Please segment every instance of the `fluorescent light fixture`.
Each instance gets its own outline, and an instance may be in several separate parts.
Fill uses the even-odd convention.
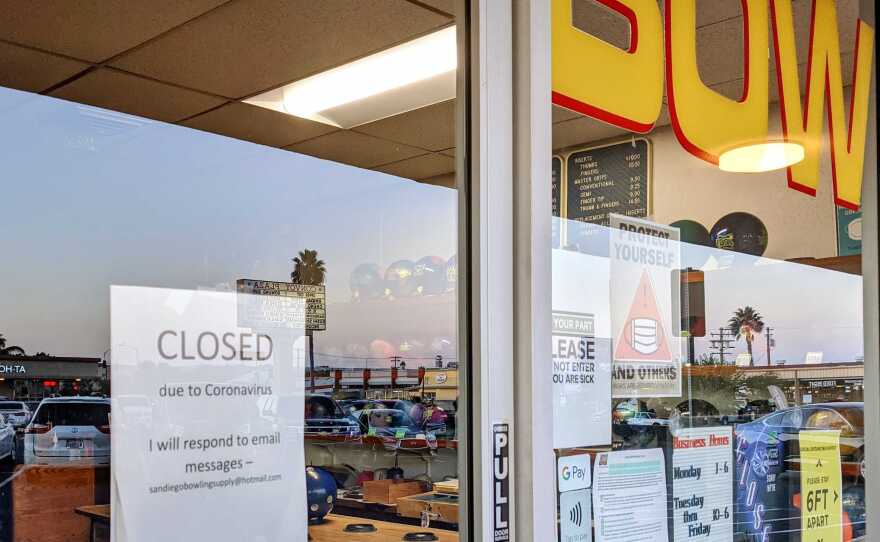
[[[754,144],[750,144],[734,148],[724,152],[719,158],[719,168],[724,171],[743,173],[751,173],[766,172],[791,166],[798,163],[804,159],[804,147],[797,143],[777,141],[771,141]]]
[[[430,34],[245,100],[249,104],[260,106],[303,118],[343,128],[349,128],[455,98],[457,61],[456,28],[452,26]]]

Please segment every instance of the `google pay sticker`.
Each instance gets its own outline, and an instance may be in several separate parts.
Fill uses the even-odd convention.
[[[591,484],[590,455],[586,454],[566,456],[558,458],[557,472],[558,476],[558,490],[560,493],[564,492],[589,488]]]

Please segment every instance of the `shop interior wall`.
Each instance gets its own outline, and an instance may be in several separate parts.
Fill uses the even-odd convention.
[[[766,226],[768,233],[768,246],[763,256],[776,259],[807,257],[823,258],[837,256],[835,207],[833,201],[830,161],[827,140],[823,141],[822,158],[820,164],[820,183],[815,198],[788,187],[785,170],[751,174],[728,173],[687,153],[677,141],[670,126],[666,126],[653,132],[648,138],[653,142],[653,220],[666,224],[683,219],[695,220],[709,229],[724,215],[737,211],[747,212],[758,217]],[[778,105],[772,104],[770,112],[770,133],[781,133]]]
[[[665,123],[644,136],[652,143],[652,157],[651,220],[665,224],[684,219],[695,220],[710,230],[721,217],[735,211],[747,212],[758,217],[767,227],[769,239],[765,257],[780,259],[804,257],[824,258],[837,256],[836,239],[836,223],[828,141],[823,139],[820,163],[821,180],[815,198],[788,187],[785,170],[751,174],[729,173],[688,153],[677,140],[664,112],[659,123]],[[582,141],[575,145],[571,144],[573,134],[566,133],[553,143],[565,142],[565,147],[554,152],[558,155],[587,146],[608,142],[623,141],[632,136],[620,134],[598,141]],[[769,134],[781,134],[778,103],[769,108]],[[616,129],[600,129],[598,133],[618,133]]]

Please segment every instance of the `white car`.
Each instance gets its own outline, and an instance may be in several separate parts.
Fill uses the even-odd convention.
[[[12,424],[5,418],[3,414],[0,414],[0,460],[14,460],[15,430]]]
[[[111,448],[110,417],[111,401],[105,398],[79,397],[48,398],[42,401],[25,430],[23,460],[24,464],[42,464],[61,465],[72,464],[105,465],[110,463]]]
[[[669,426],[670,422],[668,419],[657,418],[656,414],[649,412],[635,412],[627,421],[628,425],[647,426]]]
[[[13,427],[17,428],[26,426],[30,420],[31,414],[30,410],[24,402],[18,401],[12,401],[6,400],[4,401],[0,401],[0,414],[4,415],[7,422],[13,425]]]

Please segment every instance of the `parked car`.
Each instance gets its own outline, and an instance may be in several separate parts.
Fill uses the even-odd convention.
[[[0,414],[0,460],[14,460],[15,446],[15,430],[13,426],[4,415]]]
[[[420,451],[432,451],[437,449],[437,440],[435,434],[425,430],[412,419],[409,414],[401,410],[391,409],[371,409],[354,413],[360,425],[364,443],[383,447],[388,450],[395,451],[407,450]]]
[[[347,440],[359,438],[361,433],[359,424],[345,413],[336,401],[328,396],[314,394],[316,395],[306,395],[304,407],[304,433],[307,436]],[[283,396],[279,401],[279,413],[283,414],[289,410],[285,405]]]
[[[343,401],[340,403],[342,407],[350,416],[354,413],[366,410],[377,409],[390,409],[403,411],[412,416],[413,406],[416,404],[412,401],[400,399],[359,399]],[[433,405],[426,401],[423,405],[423,410],[427,415],[427,419],[423,420],[414,420],[417,425],[422,425],[426,431],[432,432],[436,434],[441,434],[447,432],[447,427],[448,415],[445,409],[435,403]]]
[[[658,418],[654,412],[646,412],[634,412],[626,421],[627,424],[641,426],[669,426],[670,421],[667,419]]]
[[[741,420],[745,422],[753,421],[776,410],[775,404],[770,400],[764,399],[748,401],[742,408],[738,409],[738,415]]]
[[[7,422],[13,425],[14,428],[24,427],[29,423],[32,413],[26,403],[19,401],[0,401],[0,414],[4,415]]]
[[[852,528],[853,536],[864,534],[864,510],[856,496],[864,491],[865,476],[864,459],[864,405],[860,401],[816,404],[781,409],[749,423],[736,425],[736,448],[738,527],[745,535],[762,537],[766,528],[772,533],[783,533],[800,527],[800,454],[799,435],[802,430],[836,430],[840,432],[839,442],[841,462],[844,521]]]
[[[109,399],[85,397],[61,397],[43,400],[25,430],[23,446],[23,463],[28,464],[85,464],[94,465],[109,464],[111,452],[110,419],[111,403]]]

